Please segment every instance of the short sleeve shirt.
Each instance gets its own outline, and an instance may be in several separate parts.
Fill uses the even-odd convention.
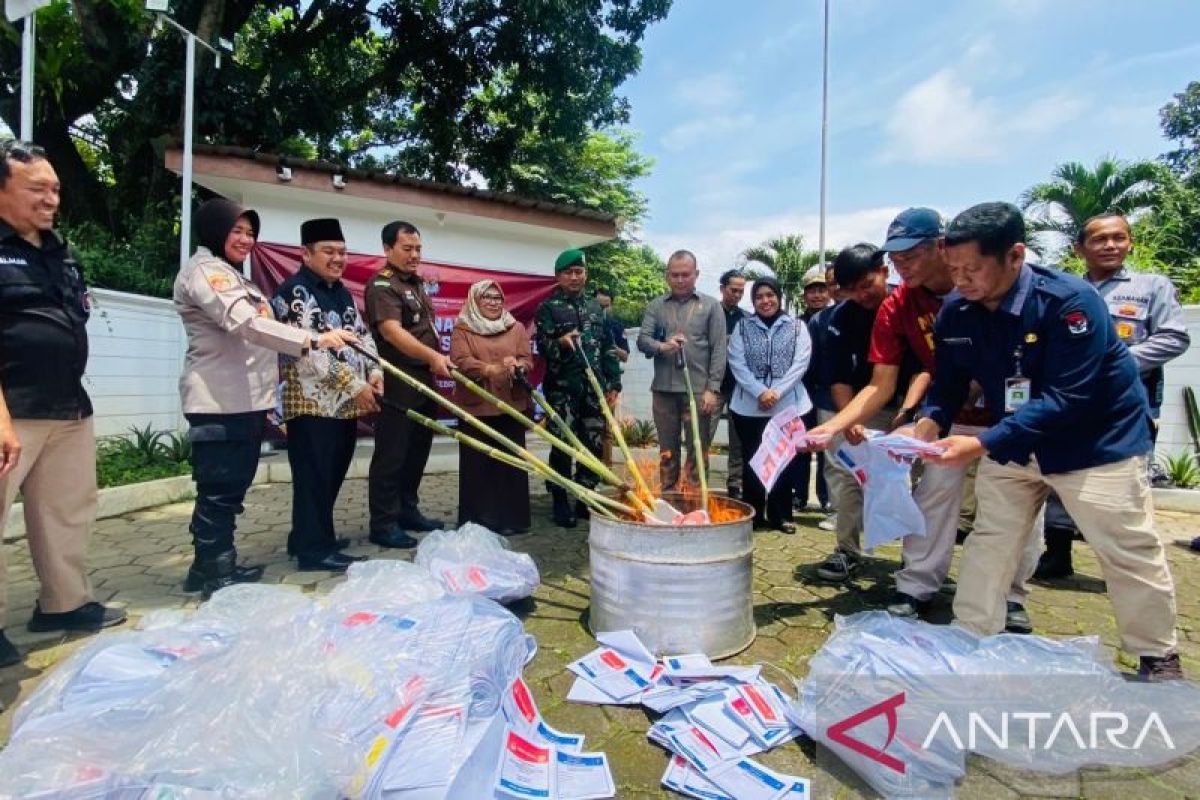
[[[926,371],[932,372],[934,368],[934,324],[942,305],[942,299],[924,287],[913,288],[902,284],[884,300],[879,309],[872,331],[868,358],[871,363],[899,366],[903,364],[906,354],[911,353]]]

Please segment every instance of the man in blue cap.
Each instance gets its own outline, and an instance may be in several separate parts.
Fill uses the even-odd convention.
[[[868,359],[871,363],[871,381],[835,416],[814,430],[819,433],[844,434],[853,442],[860,442],[867,426],[904,387],[904,364],[915,361],[921,370],[908,387],[899,411],[886,423],[889,429],[911,423],[935,369],[933,332],[935,319],[954,284],[944,257],[945,226],[940,214],[931,208],[916,207],[901,212],[890,225],[882,251],[886,252],[904,282],[882,302],[872,327]],[[903,567],[896,575],[896,592],[886,609],[895,616],[914,617],[936,594],[948,575],[955,542],[966,468],[927,465],[913,496],[926,522],[926,536],[907,536],[903,543]],[[1008,596],[1006,630],[1017,633],[1029,633],[1033,629],[1023,606],[1028,593],[1026,584],[1037,558],[1035,539],[1021,565]],[[977,406],[973,397],[955,414],[953,432],[963,434],[980,433],[989,420],[986,410]]]
[[[1025,225],[1020,210],[1009,203],[980,203],[958,215],[946,229],[945,256],[958,292],[946,305],[936,322],[937,370],[914,434],[944,448],[935,462],[956,467],[978,459],[976,527],[964,547],[954,608],[957,623],[984,636],[1004,629],[1006,592],[1018,569],[1038,510],[1053,488],[1097,554],[1110,597],[1124,649],[1140,658],[1139,674],[1150,681],[1183,678],[1177,647],[1174,583],[1153,520],[1153,505],[1145,464],[1151,441],[1151,414],[1134,356],[1122,342],[1101,296],[1082,279],[1025,263]],[[978,435],[945,435],[968,396],[972,380],[981,386],[985,406],[996,422]]]

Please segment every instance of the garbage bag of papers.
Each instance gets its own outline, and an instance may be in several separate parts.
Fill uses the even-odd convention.
[[[925,519],[912,496],[911,483],[911,458],[898,455],[873,437],[858,445],[842,443],[832,455],[855,479],[863,488],[863,513],[864,547],[869,550],[908,535],[924,536],[926,532]]]
[[[531,556],[511,551],[503,537],[476,523],[468,523],[457,530],[434,531],[424,538],[418,548],[414,563],[424,568],[440,582],[446,590],[453,593],[468,592],[480,594],[503,604],[529,597],[540,582],[539,572]]]
[[[1200,688],[1183,681],[1149,685],[1127,681],[1107,662],[1095,637],[1060,641],[1042,637],[1005,634],[981,638],[956,626],[939,626],[873,611],[836,619],[836,631],[810,662],[810,672],[799,688],[792,715],[805,732],[843,760],[884,797],[921,798],[951,797],[955,782],[965,774],[965,757],[969,751],[1025,769],[1062,774],[1089,765],[1152,767],[1183,756],[1200,745]]]
[[[14,716],[10,743],[0,754],[0,797],[73,798],[161,797],[314,798],[339,797],[432,800],[493,797],[510,723],[509,698],[536,646],[518,619],[497,603],[475,594],[447,594],[427,572],[411,563],[381,560],[352,565],[347,581],[321,600],[283,586],[239,585],[224,589],[193,613],[173,612],[151,615],[146,629],[105,634],[91,641],[47,677]],[[553,746],[555,798],[604,797],[611,780],[604,755],[582,752],[582,740],[536,724],[515,729],[536,746]]]
[[[597,704],[642,705],[664,715],[648,730],[648,738],[672,753],[662,780],[665,786],[688,796],[720,800],[771,800],[808,798],[808,782],[804,779],[778,773],[748,758],[796,738],[802,732],[790,718],[792,701],[781,690],[761,677],[761,666],[716,666],[703,654],[683,654],[656,660],[632,631],[600,632],[596,637],[601,646],[567,666],[578,677],[567,696],[570,701]]]

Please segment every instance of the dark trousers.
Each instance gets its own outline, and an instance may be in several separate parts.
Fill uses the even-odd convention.
[[[742,445],[743,463],[743,498],[754,507],[756,521],[775,525],[792,519],[793,490],[799,468],[794,458],[778,477],[769,496],[757,475],[750,466],[751,459],[759,447],[768,421],[768,417],[747,416],[731,413],[731,417],[736,428]]]
[[[236,516],[244,510],[243,502],[257,469],[266,416],[266,411],[235,414],[187,414],[192,451],[193,479],[196,484],[196,499],[190,527],[197,560],[211,559],[235,549],[234,538]]]
[[[356,420],[300,416],[287,421],[288,458],[291,469],[293,489],[292,526],[288,541],[288,551],[298,556],[320,558],[334,551],[337,545],[333,516],[334,505],[353,456],[356,440]]]
[[[369,470],[369,509],[371,533],[382,534],[401,524],[406,517],[419,512],[419,486],[428,461],[433,439],[432,431],[406,417],[402,411],[392,405],[384,405],[377,416],[375,426],[375,446]],[[414,410],[431,417],[436,416],[436,408],[431,400],[412,403]]]
[[[812,461],[816,460],[816,493],[818,501],[822,508],[829,507],[829,491],[825,479],[825,453],[821,451],[816,453],[806,452],[797,454],[794,461],[798,463],[796,475],[797,479],[794,487],[795,497],[799,500],[798,505],[803,506],[807,505]],[[803,416],[803,421],[807,430],[815,427],[818,423],[816,409]]]

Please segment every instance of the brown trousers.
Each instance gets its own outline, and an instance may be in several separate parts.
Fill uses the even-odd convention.
[[[92,593],[85,566],[86,549],[97,511],[96,452],[93,417],[80,420],[43,420],[17,419],[12,422],[23,449],[15,469],[0,480],[0,493],[3,503],[0,509],[0,542],[16,495],[20,492],[23,496],[26,537],[35,571],[41,584],[37,603],[43,612],[56,613],[71,611],[92,600]],[[7,602],[7,568],[3,545],[0,545],[0,629],[4,624]]]

